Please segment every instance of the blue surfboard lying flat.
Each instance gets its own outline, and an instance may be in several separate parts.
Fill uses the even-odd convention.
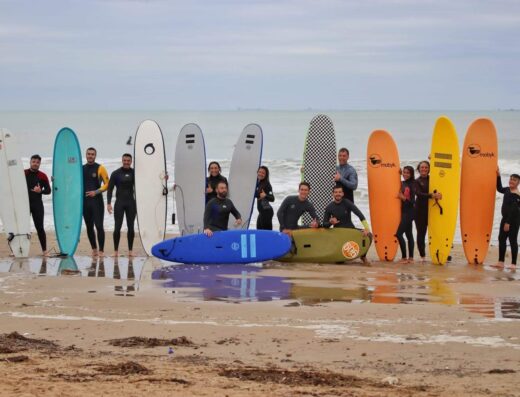
[[[291,243],[289,236],[279,232],[263,230],[233,230],[231,231],[215,232],[212,237],[208,237],[204,234],[189,235],[168,240],[156,244],[152,249],[152,254],[161,259],[174,262],[200,264],[228,264],[260,262],[279,257],[290,251]]]

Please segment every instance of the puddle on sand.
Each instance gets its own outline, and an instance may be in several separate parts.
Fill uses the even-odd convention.
[[[303,305],[314,305],[322,302],[375,303],[400,304],[431,303],[463,306],[466,310],[491,318],[520,319],[520,297],[497,298],[480,294],[458,294],[449,285],[456,283],[467,283],[484,284],[492,288],[493,282],[516,282],[520,280],[517,274],[491,271],[481,268],[477,269],[460,267],[444,268],[426,266],[419,268],[391,266],[373,267],[330,267],[330,274],[325,268],[313,269],[286,267],[271,269],[248,265],[175,265],[155,270],[152,274],[152,279],[177,299],[212,300],[234,302],[246,302],[280,300],[294,300]]]

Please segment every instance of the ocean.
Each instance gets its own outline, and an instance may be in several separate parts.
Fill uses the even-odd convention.
[[[235,142],[245,125],[258,122],[264,133],[263,164],[269,167],[276,200],[274,204],[275,212],[285,196],[297,193],[305,135],[312,117],[319,113],[328,114],[335,126],[338,147],[347,147],[350,152],[350,163],[358,170],[359,184],[354,201],[369,220],[367,177],[365,160],[368,137],[374,129],[385,129],[392,134],[398,146],[402,166],[415,164],[428,157],[432,130],[438,116],[445,115],[452,120],[457,130],[461,147],[467,127],[476,117],[490,117],[497,127],[499,143],[499,164],[505,185],[509,174],[520,172],[520,111],[353,111],[319,110],[291,111],[239,110],[235,111],[106,111],[30,112],[24,111],[0,112],[0,127],[8,129],[17,135],[24,165],[28,166],[30,156],[38,152],[43,158],[41,170],[50,176],[52,172],[52,152],[55,135],[63,126],[71,127],[77,134],[83,151],[91,145],[98,150],[98,162],[104,164],[110,173],[120,166],[122,153],[133,152],[133,147],[125,144],[129,136],[133,136],[140,122],[146,119],[153,119],[160,125],[165,138],[168,172],[173,176],[175,143],[178,133],[184,124],[192,122],[200,126],[204,134],[208,162],[215,159],[221,163],[224,175],[227,176]],[[52,202],[50,196],[43,196],[46,211],[45,224],[49,230],[53,229]],[[501,195],[497,193],[494,226],[492,239],[496,243],[500,218]],[[113,217],[105,212],[106,230],[113,230]],[[168,202],[168,222],[174,209],[171,196]],[[172,233],[178,232],[177,226],[169,224],[167,230]],[[460,232],[457,227],[455,241],[460,243]],[[251,224],[255,225],[256,205]],[[175,183],[170,177],[169,185]],[[274,218],[274,226],[279,226]]]

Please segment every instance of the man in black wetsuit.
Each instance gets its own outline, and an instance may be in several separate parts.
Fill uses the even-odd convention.
[[[240,225],[242,222],[240,214],[230,199],[227,198],[228,189],[226,181],[219,181],[216,187],[217,196],[209,201],[206,205],[204,215],[204,232],[208,237],[212,236],[214,231],[224,231],[228,229],[229,217],[230,213],[236,218],[235,225]]]
[[[42,198],[43,194],[47,195],[51,193],[51,189],[47,175],[39,170],[41,163],[41,157],[35,153],[30,160],[30,168],[25,170],[25,174],[29,197],[30,210],[42,250],[43,257],[47,256],[46,233],[44,229],[44,208]]]
[[[370,233],[370,227],[363,214],[354,203],[344,197],[343,187],[338,183],[333,189],[333,201],[325,209],[323,221],[323,226],[326,228],[332,227],[337,228],[355,228],[351,218],[352,211],[360,220],[364,228],[363,235],[367,237]]]
[[[122,157],[122,167],[116,170],[111,174],[107,191],[107,209],[110,214],[114,213],[114,217],[115,223],[113,235],[114,245],[114,257],[118,257],[118,250],[120,239],[120,233],[124,217],[126,213],[127,230],[127,237],[129,253],[129,257],[133,257],[133,245],[135,233],[134,228],[136,213],[136,205],[134,193],[134,169],[131,168],[132,162],[132,154],[125,153]],[[116,200],[113,210],[111,202],[114,187],[116,187]]]
[[[97,154],[96,148],[91,147],[86,150],[86,157],[87,163],[83,165],[83,176],[85,197],[83,207],[83,215],[87,231],[88,238],[92,248],[92,256],[98,255],[103,256],[105,236],[103,222],[104,224],[104,205],[102,193],[107,190],[109,181],[108,174],[104,166],[95,162]],[[96,233],[94,230],[94,225],[97,232],[97,238],[99,245],[99,249],[96,241]]]
[[[312,203],[307,199],[310,191],[310,184],[307,182],[301,182],[299,185],[299,190],[298,195],[289,196],[285,198],[277,212],[277,216],[280,226],[280,231],[289,235],[291,235],[291,231],[297,229],[302,228],[298,225],[298,221],[305,212],[308,212],[312,219],[310,226],[312,228],[316,228],[319,226],[318,217]]]

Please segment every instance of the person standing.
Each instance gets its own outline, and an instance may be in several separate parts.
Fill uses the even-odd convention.
[[[398,197],[401,201],[401,220],[396,234],[400,247],[402,255],[401,263],[412,263],[414,255],[413,221],[414,216],[415,190],[414,169],[410,166],[405,166],[402,171],[403,179]],[[405,235],[408,243],[408,254],[407,256],[406,243],[403,234]]]
[[[104,227],[104,205],[102,193],[107,190],[109,181],[107,170],[104,166],[96,162],[97,150],[90,146],[86,151],[86,164],[83,165],[83,177],[85,197],[83,207],[83,216],[87,230],[87,234],[92,250],[92,256],[103,256],[105,238]],[[97,232],[97,243],[96,240],[96,230]]]
[[[216,186],[221,182],[228,184],[227,178],[224,177],[221,173],[221,167],[219,163],[215,161],[211,161],[208,167],[209,176],[206,179],[206,204],[213,198],[217,197]]]
[[[270,203],[275,201],[275,199],[269,179],[269,169],[265,166],[260,166],[257,173],[257,185],[255,195],[257,199],[257,209],[259,214],[257,218],[257,223],[256,228],[259,230],[273,230],[272,219],[274,215],[274,211]]]
[[[216,197],[210,200],[206,205],[204,215],[204,233],[209,237],[211,237],[215,231],[224,231],[228,230],[229,215],[232,214],[236,219],[235,223],[236,227],[242,223],[241,216],[230,199],[227,196],[228,190],[227,183],[223,181],[220,181],[215,188]]]
[[[298,221],[302,215],[306,212],[311,216],[312,220],[310,227],[316,229],[319,225],[318,217],[312,203],[307,199],[310,192],[310,184],[304,181],[299,183],[298,191],[298,195],[289,196],[285,198],[277,212],[277,216],[280,226],[280,231],[291,236],[293,230],[301,228],[298,224]]]
[[[358,178],[357,173],[354,167],[348,164],[349,156],[349,149],[342,147],[338,152],[338,163],[339,163],[336,167],[336,173],[334,177],[335,182],[340,184],[342,186],[344,193],[344,197],[354,203],[354,192],[358,186]]]
[[[122,166],[111,174],[107,191],[107,209],[110,214],[114,213],[114,218],[115,222],[113,235],[114,247],[114,257],[118,257],[119,251],[120,233],[124,217],[126,214],[128,248],[129,252],[128,256],[133,258],[133,244],[135,235],[134,226],[136,215],[135,186],[135,180],[134,169],[131,167],[132,163],[132,155],[126,152],[122,157]],[[113,209],[111,203],[114,186],[116,189],[116,201]]]
[[[30,158],[30,167],[24,171],[28,190],[30,210],[42,250],[42,254],[45,258],[48,255],[47,250],[46,233],[44,229],[44,207],[42,199],[42,195],[47,195],[51,193],[51,189],[47,175],[40,170],[41,158],[37,153]]]

